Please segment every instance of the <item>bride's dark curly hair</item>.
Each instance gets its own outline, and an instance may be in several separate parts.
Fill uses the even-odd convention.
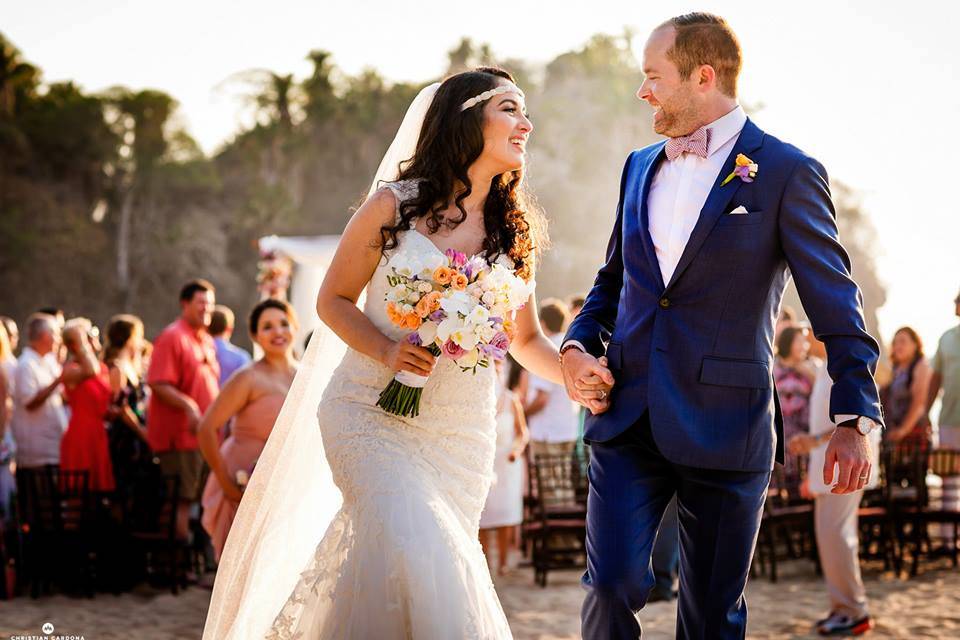
[[[450,76],[441,83],[426,114],[414,157],[401,164],[400,180],[415,179],[419,181],[419,195],[400,204],[400,221],[394,225],[384,225],[380,231],[382,251],[394,249],[398,243],[398,233],[411,229],[419,218],[425,216],[429,233],[436,233],[443,225],[453,229],[467,218],[462,202],[473,192],[468,169],[483,152],[483,103],[474,108],[459,110],[463,102],[501,84],[503,79],[515,82],[507,71],[491,67],[480,68]],[[490,262],[505,254],[512,260],[518,275],[529,280],[532,276],[534,260],[547,244],[545,219],[533,197],[525,190],[522,169],[494,176],[484,206],[485,239],[483,245],[483,255]],[[440,213],[450,206],[451,200],[462,214],[456,218],[444,220]]]

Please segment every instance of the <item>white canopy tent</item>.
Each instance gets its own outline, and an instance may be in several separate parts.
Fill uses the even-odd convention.
[[[304,351],[304,339],[321,324],[316,313],[316,299],[321,284],[334,255],[340,236],[336,235],[289,237],[281,237],[271,235],[260,238],[258,244],[262,252],[275,252],[289,258],[293,264],[288,300],[298,314],[301,325],[296,337],[296,352],[299,356]],[[363,294],[358,304],[363,305]]]

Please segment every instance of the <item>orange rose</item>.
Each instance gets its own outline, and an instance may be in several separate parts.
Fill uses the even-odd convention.
[[[422,320],[420,316],[416,312],[412,312],[405,315],[404,318],[404,324],[405,328],[412,330],[416,330],[421,326]]]
[[[456,272],[448,267],[444,266],[439,266],[433,273],[433,280],[442,285],[446,285],[450,283],[453,277]]]
[[[387,304],[387,314],[390,321],[397,326],[401,327],[405,326],[404,317],[397,305],[392,302]]]
[[[465,290],[468,284],[468,278],[463,274],[458,272],[453,275],[451,281],[451,285],[454,289],[461,290]]]
[[[415,308],[416,313],[422,318],[425,318],[438,309],[440,305],[439,303],[441,296],[440,292],[431,291],[420,299]]]

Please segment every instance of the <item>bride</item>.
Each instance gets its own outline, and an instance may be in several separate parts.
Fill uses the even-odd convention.
[[[478,542],[479,519],[492,478],[495,438],[495,369],[491,367],[464,374],[456,364],[409,343],[387,317],[384,296],[388,287],[386,261],[395,251],[429,255],[451,249],[501,263],[532,283],[536,252],[546,241],[541,213],[525,196],[523,182],[525,147],[533,127],[525,111],[524,95],[506,71],[484,68],[458,74],[423,90],[411,106],[366,199],[347,225],[317,298],[318,316],[335,335],[316,333],[246,492],[222,555],[203,639],[414,639],[509,638],[511,634]],[[533,297],[516,316],[512,356],[536,375],[562,383],[556,348],[541,332]],[[397,417],[376,407],[379,394],[398,370],[429,376],[417,418]],[[609,380],[609,372],[598,370],[586,384],[596,385],[595,399],[604,397],[600,375]],[[335,366],[337,336],[348,346],[339,364]],[[364,288],[368,292],[362,312],[356,304]]]

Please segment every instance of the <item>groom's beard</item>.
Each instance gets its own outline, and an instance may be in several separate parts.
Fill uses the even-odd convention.
[[[654,131],[658,134],[670,137],[676,137],[688,135],[698,128],[700,119],[696,108],[693,102],[688,96],[678,92],[669,101],[660,103],[661,109],[661,117],[654,120]]]

